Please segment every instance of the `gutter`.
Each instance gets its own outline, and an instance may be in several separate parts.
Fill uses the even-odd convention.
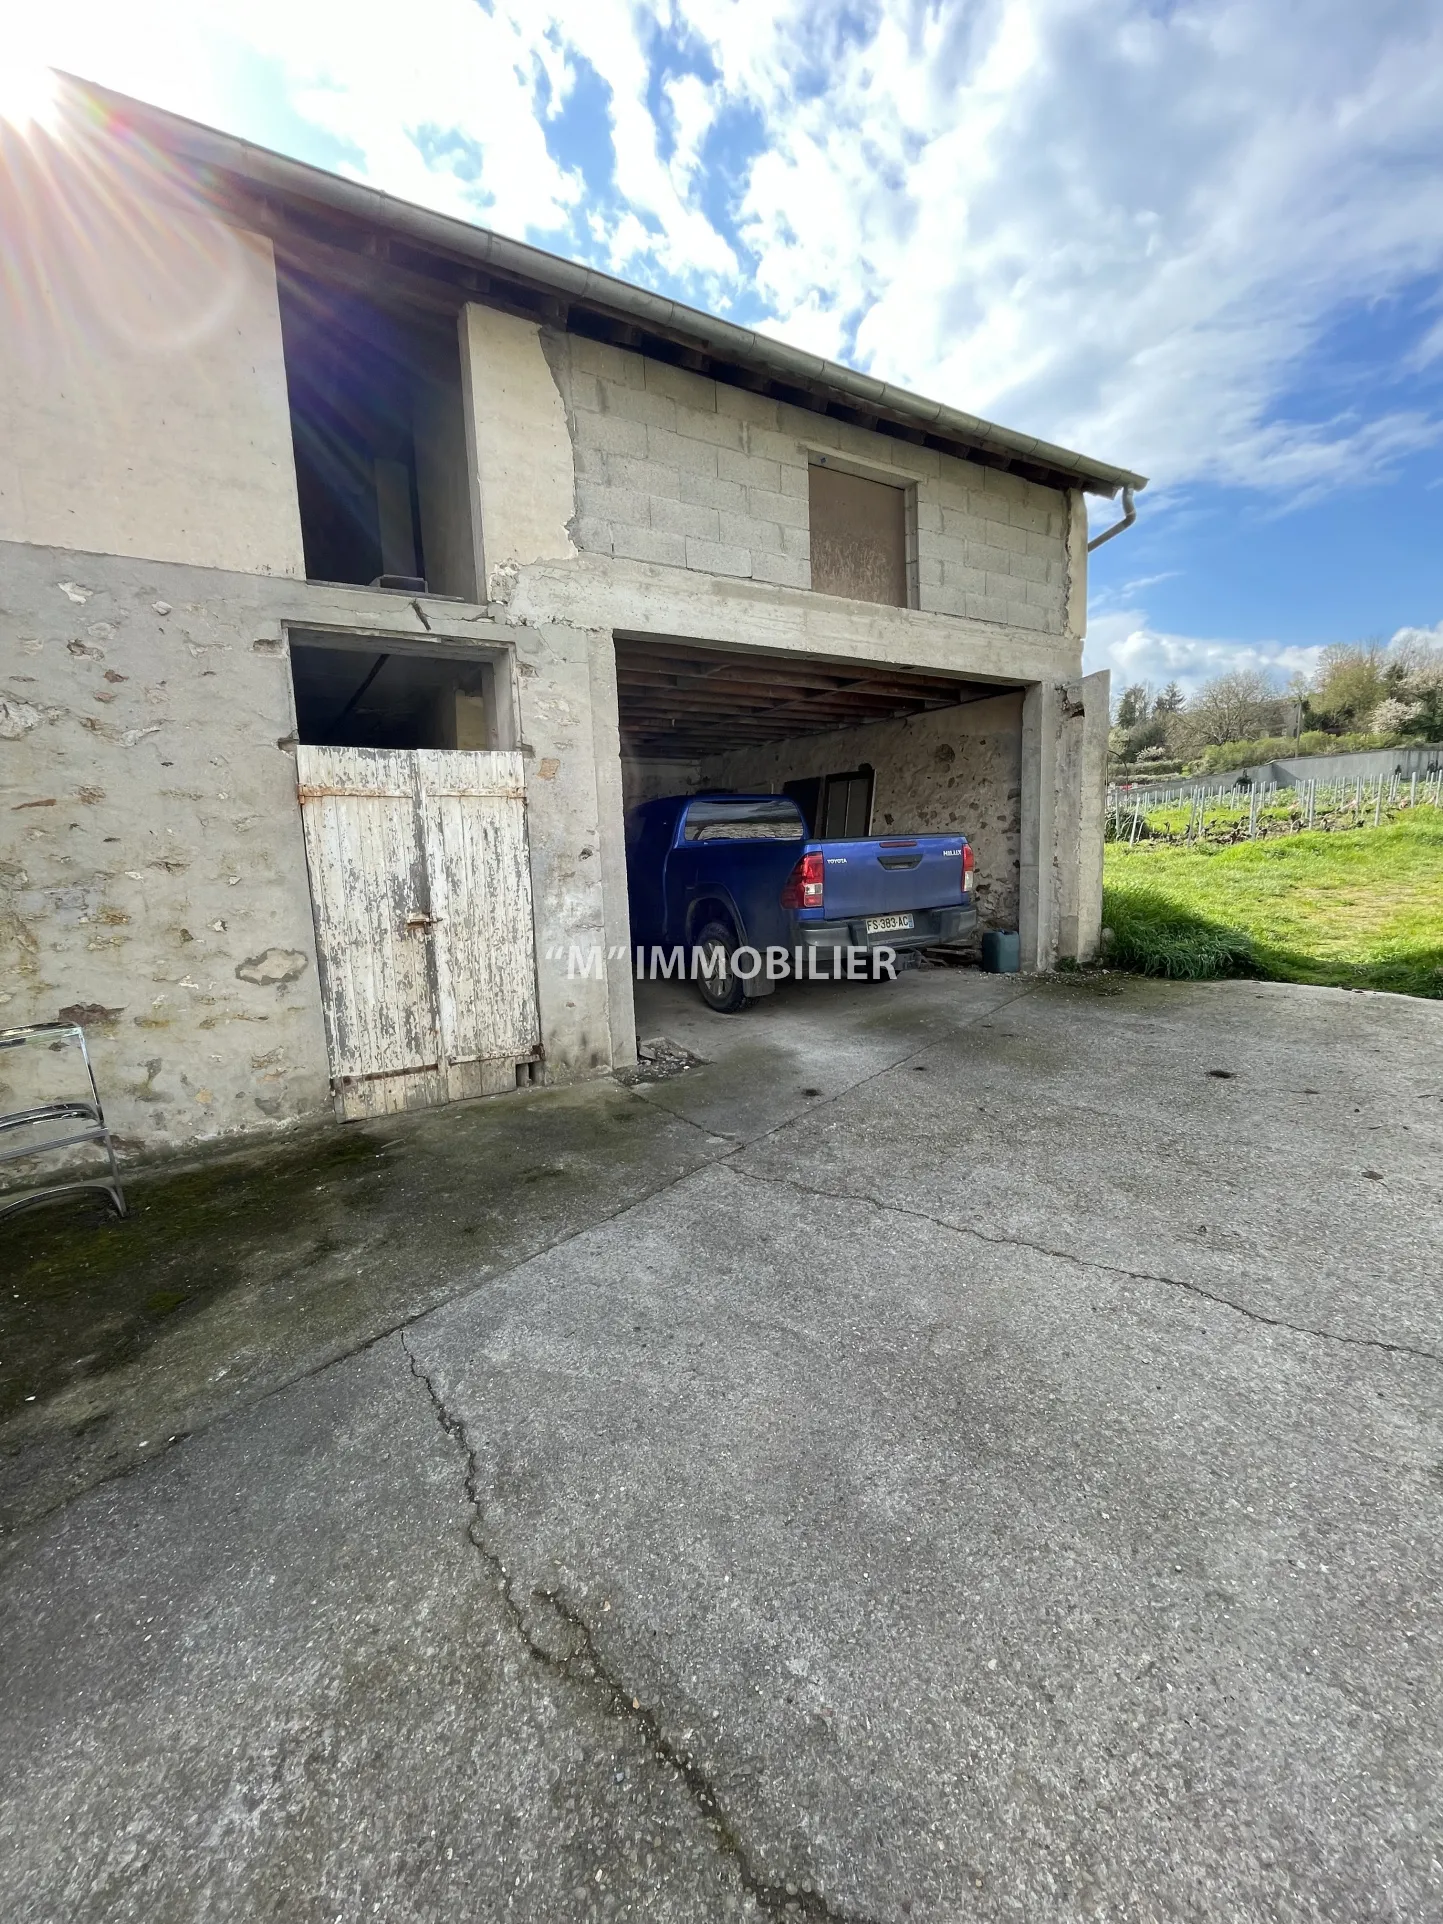
[[[1087,553],[1091,552],[1132,526],[1137,518],[1134,497],[1134,488],[1130,485],[1124,485],[1122,489],[1123,516],[1118,521],[1087,544]]]

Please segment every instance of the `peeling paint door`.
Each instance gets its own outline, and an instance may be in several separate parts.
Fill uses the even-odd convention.
[[[338,1113],[348,1120],[514,1088],[516,1064],[534,1059],[539,1045],[530,883],[521,756],[513,752],[401,751],[300,746],[298,778],[316,931],[324,1016]]]

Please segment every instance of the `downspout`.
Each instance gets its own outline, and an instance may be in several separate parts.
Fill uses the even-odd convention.
[[[1131,526],[1137,520],[1133,488],[1125,485],[1122,490],[1123,517],[1098,536],[1088,542],[1087,551],[1091,552]]]

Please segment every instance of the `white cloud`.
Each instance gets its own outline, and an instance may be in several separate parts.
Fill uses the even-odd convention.
[[[238,105],[229,76],[242,53],[275,63],[291,111],[356,152],[359,160],[349,169],[390,192],[517,233],[556,230],[583,194],[581,178],[557,164],[548,150],[539,100],[542,72],[564,88],[565,69],[542,39],[499,7],[488,13],[468,0],[410,0],[403,23],[384,0],[248,0],[244,9],[216,0],[141,0],[121,10],[103,0],[64,0],[43,17],[27,14],[23,28],[30,51],[47,61],[191,117],[233,125]],[[430,131],[458,134],[469,143],[477,177],[467,180],[457,170],[458,149],[428,162],[426,135]]]
[[[659,132],[648,101],[651,72],[649,48],[656,21],[652,7],[630,0],[550,0],[550,5],[529,5],[526,0],[505,0],[521,32],[554,33],[567,54],[584,59],[611,88],[611,127],[616,186],[632,217],[618,224],[610,251],[613,270],[623,273],[643,261],[680,280],[700,280],[718,305],[730,298],[740,268],[732,248],[690,198],[696,152],[709,126],[708,100],[689,88],[672,89],[670,99],[679,137],[681,166],[670,166],[661,158]]]
[[[1176,680],[1187,692],[1215,676],[1239,670],[1264,670],[1282,690],[1295,675],[1311,676],[1322,653],[1321,647],[1186,636],[1160,630],[1150,623],[1145,611],[1135,607],[1091,615],[1084,658],[1087,673],[1106,668],[1112,670],[1114,690],[1131,683],[1165,684]]]
[[[1390,639],[1389,646],[1393,648],[1420,647],[1443,650],[1443,620],[1429,629],[1415,626],[1405,626],[1397,630]]]
[[[758,284],[783,320],[812,308],[862,315],[855,348],[873,370],[1021,427],[1148,470],[1163,485],[1206,479],[1265,487],[1295,498],[1380,469],[1440,436],[1435,420],[1397,408],[1374,420],[1288,411],[1288,388],[1323,330],[1351,300],[1383,298],[1443,266],[1443,13],[1392,0],[1361,9],[1325,0],[1305,9],[1259,0],[1099,9],[1091,0],[987,0],[978,6],[917,8],[910,0],[882,0],[867,41],[833,41],[824,91],[798,100],[793,85],[821,31],[816,10],[793,3],[744,35],[725,0],[679,0],[712,42],[730,88],[763,108],[769,148],[753,169],[742,212],[743,234],[759,256]]]
[[[669,90],[678,148],[668,165],[648,103],[654,12],[639,0],[490,0],[411,0],[402,19],[388,0],[249,0],[243,9],[225,0],[135,0],[122,14],[106,0],[62,0],[53,16],[26,24],[27,42],[40,59],[197,118],[233,127],[238,105],[225,77],[240,53],[258,54],[278,68],[289,110],[355,151],[351,171],[399,196],[524,236],[554,237],[585,198],[586,182],[552,156],[545,134],[585,61],[608,86],[615,183],[624,211],[599,223],[609,264],[617,272],[649,271],[695,284],[718,306],[730,303],[741,271],[732,247],[695,204],[697,160],[714,109],[707,89],[677,80]]]
[[[768,329],[993,418],[1150,472],[1160,487],[1242,482],[1290,503],[1390,467],[1439,440],[1439,421],[1405,393],[1307,390],[1309,361],[1329,327],[1361,301],[1380,302],[1443,273],[1443,10],[1408,0],[1174,0],[873,0],[864,12],[813,0],[412,0],[403,17],[381,0],[133,0],[57,0],[43,11],[10,3],[16,27],[42,56],[196,117],[235,124],[243,55],[272,63],[290,109],[348,147],[357,172],[392,191],[543,240],[579,232],[615,271],[676,285],[715,307],[762,303]],[[586,182],[547,147],[547,128],[588,67],[608,89],[613,182]],[[704,212],[702,152],[720,117],[741,111],[761,146],[743,156],[734,233]],[[717,82],[658,67],[658,47],[687,39],[706,47]],[[1437,359],[1443,333],[1424,324],[1400,357],[1400,377]]]
[[[1089,621],[1085,655],[1086,672],[1107,668],[1112,671],[1114,692],[1124,685],[1141,682],[1160,686],[1175,680],[1188,692],[1215,676],[1239,670],[1263,670],[1282,692],[1296,675],[1311,679],[1323,654],[1323,647],[1180,635],[1157,628],[1136,603],[1118,608],[1093,609]],[[1427,628],[1407,625],[1394,632],[1387,644],[1390,649],[1433,649],[1443,658],[1443,623]]]

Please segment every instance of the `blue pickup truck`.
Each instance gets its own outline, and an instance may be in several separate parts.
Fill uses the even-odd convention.
[[[817,978],[836,974],[877,975],[877,961],[899,951],[960,941],[977,928],[972,850],[962,833],[837,840],[812,840],[797,804],[787,795],[710,793],[653,800],[634,808],[627,820],[628,876],[633,944],[648,956],[658,949],[676,971],[690,974],[709,1007],[727,1014],[774,988],[779,974]],[[739,952],[751,950],[746,975]]]

